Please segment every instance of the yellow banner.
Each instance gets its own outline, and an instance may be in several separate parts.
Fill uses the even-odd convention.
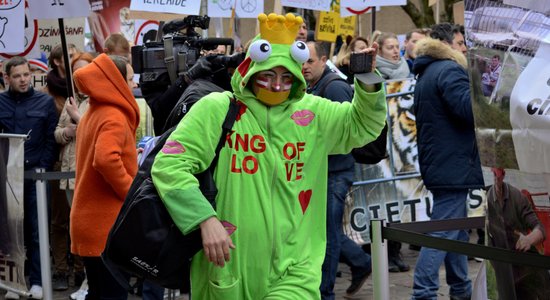
[[[350,17],[340,18],[339,27],[339,36],[340,34],[345,41],[345,36],[350,36],[354,37],[355,35],[356,21],[356,16],[348,16]]]
[[[339,32],[339,27],[340,17],[338,12],[330,11],[332,12],[325,12],[321,11],[320,15],[317,23],[315,35],[317,41],[335,42],[337,36]]]

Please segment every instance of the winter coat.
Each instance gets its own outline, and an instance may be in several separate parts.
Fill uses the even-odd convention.
[[[352,102],[339,103],[305,93],[306,83],[301,72],[301,64],[294,60],[290,53],[290,45],[272,44],[269,58],[261,62],[252,61],[249,54],[233,75],[231,83],[241,109],[224,147],[221,151],[214,177],[218,190],[215,211],[200,192],[197,180],[193,175],[206,169],[212,160],[221,132],[221,125],[227,112],[231,93],[213,93],[203,98],[192,107],[156,157],[152,172],[153,181],[176,224],[184,234],[196,229],[200,223],[213,216],[224,221],[236,249],[231,251],[231,258],[222,269],[209,262],[201,250],[192,259],[191,280],[193,298],[201,299],[320,299],[321,268],[325,254],[326,234],[327,155],[349,153],[352,149],[375,139],[385,125],[386,105],[384,90],[368,94],[356,84],[355,96]],[[268,106],[257,100],[250,87],[252,77],[255,73],[283,65],[295,76],[288,99],[279,105]]]
[[[140,118],[139,108],[127,83],[110,58],[102,53],[90,64],[76,71],[74,77],[78,90],[89,96],[89,107],[81,119],[77,129],[76,148],[76,177],[74,198],[70,216],[71,251],[83,257],[98,257],[104,249],[108,233],[117,216],[137,170],[136,133]]]
[[[11,89],[0,94],[0,127],[5,133],[22,134],[29,134],[29,138],[25,142],[24,169],[28,170],[36,168],[44,168],[49,171],[57,159],[57,147],[54,136],[54,131],[58,121],[58,117],[54,102],[51,96],[35,90],[31,87],[26,93],[14,93]]]
[[[65,127],[69,126],[72,122],[71,118],[67,112],[66,107],[64,106],[58,123],[55,132],[55,138],[57,142],[61,147],[60,151],[61,171],[63,172],[76,171],[76,156],[75,152],[76,148],[76,139],[72,137],[68,137],[63,134]],[[82,96],[76,95],[75,100],[78,106],[78,110],[82,116],[88,107],[88,96],[84,95]],[[74,190],[75,184],[75,177],[70,179],[60,179],[60,189],[65,190],[67,189]]]
[[[430,39],[423,39],[416,47],[417,57],[414,63],[414,70],[418,77],[414,92],[414,111],[416,119],[420,171],[425,184],[428,189],[451,189],[480,188],[484,185],[474,129],[474,121],[470,96],[469,78],[465,68],[467,64],[463,54],[438,40]]]

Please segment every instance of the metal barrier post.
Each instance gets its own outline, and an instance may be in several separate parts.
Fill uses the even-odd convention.
[[[46,180],[42,179],[38,179],[36,182],[37,206],[38,218],[39,244],[40,253],[41,271],[42,280],[43,298],[45,300],[52,300],[53,298],[51,276],[50,247],[49,243],[48,222],[47,195]],[[36,170],[37,173],[45,173],[45,169],[41,168]]]
[[[387,247],[387,243],[382,236],[382,229],[385,225],[385,220],[375,219],[370,222],[371,234],[371,243],[372,265],[373,272],[372,272],[374,300],[386,300],[390,299],[389,294],[389,281]]]

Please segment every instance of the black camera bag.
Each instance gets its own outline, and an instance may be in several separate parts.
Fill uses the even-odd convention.
[[[151,179],[151,170],[156,154],[161,150],[171,133],[175,130],[175,125],[160,137],[154,148],[148,155],[140,167],[127,195],[117,218],[109,234],[105,248],[101,256],[106,266],[120,284],[128,289],[132,288],[128,285],[128,274],[150,281],[166,288],[177,289],[188,292],[190,284],[190,263],[192,258],[202,247],[200,228],[186,235],[182,234],[171,218]],[[199,181],[201,191],[214,207],[217,190],[212,176],[218,160],[218,156],[235,121],[239,108],[235,100],[231,99],[228,111],[222,126],[222,133],[215,152],[215,156],[210,166],[205,172],[195,175]]]

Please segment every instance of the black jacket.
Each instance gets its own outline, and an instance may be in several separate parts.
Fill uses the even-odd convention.
[[[54,132],[58,122],[58,118],[56,108],[52,97],[44,93],[36,91],[32,87],[25,93],[15,93],[10,90],[0,94],[0,128],[3,128],[4,133],[21,134],[29,134],[29,138],[25,143],[24,166],[26,170],[37,168],[44,168],[50,170],[57,158],[57,146],[54,135]]]
[[[414,63],[414,70],[418,77],[414,93],[414,112],[416,116],[417,138],[420,169],[424,182],[428,189],[449,189],[480,188],[484,185],[474,128],[474,122],[470,96],[469,78],[464,66],[467,62],[462,54],[437,40],[428,39],[416,46],[418,55]]]

